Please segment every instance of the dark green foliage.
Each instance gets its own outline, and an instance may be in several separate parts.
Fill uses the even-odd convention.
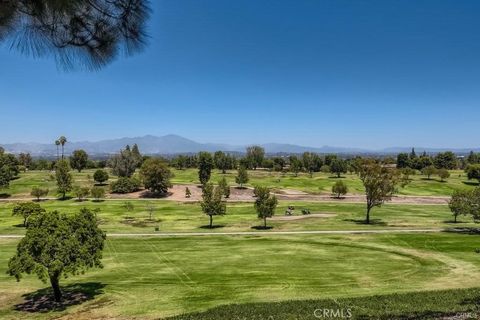
[[[109,164],[112,169],[112,173],[120,177],[131,177],[139,166],[141,162],[137,154],[132,151],[128,145],[127,145],[125,149],[120,151],[119,153],[114,156],[109,160]]]
[[[92,187],[90,191],[91,196],[97,201],[98,201],[103,198],[105,198],[105,189],[101,187]]]
[[[298,174],[302,169],[303,164],[302,163],[296,156],[290,156],[289,159],[289,163],[290,171],[296,176],[298,176]]]
[[[114,193],[118,193],[122,194],[131,193],[139,190],[141,185],[140,181],[136,178],[121,177],[116,181],[115,181],[110,184],[111,192]]]
[[[21,239],[17,247],[17,252],[9,261],[7,273],[19,280],[24,272],[28,274],[34,273],[45,283],[48,279],[53,289],[55,301],[60,301],[62,297],[59,283],[61,276],[76,275],[82,273],[91,267],[102,267],[101,261],[104,242],[106,235],[99,227],[94,212],[84,208],[79,213],[72,215],[63,214],[56,211],[46,213],[36,214],[30,217],[25,237]]]
[[[229,186],[227,181],[225,177],[224,177],[219,181],[218,186],[222,192],[223,196],[225,196],[225,198],[229,198],[230,196],[230,186]]]
[[[96,170],[93,176],[95,182],[99,183],[100,184],[104,184],[109,179],[109,175],[108,175],[107,171],[106,171],[102,169],[97,169],[99,170]]]
[[[430,180],[432,175],[436,174],[437,173],[437,169],[432,165],[425,167],[422,170],[422,174],[428,177],[426,178],[429,180]]]
[[[11,180],[18,176],[19,172],[19,163],[17,159],[16,159],[14,155],[5,153],[3,148],[0,147],[0,188],[4,188],[8,187]]]
[[[450,176],[450,174],[448,170],[446,169],[439,169],[437,172],[437,173],[439,176],[442,182],[449,178]]]
[[[401,153],[397,155],[397,168],[404,168],[409,167],[410,163],[409,155],[406,153]]]
[[[31,153],[20,153],[18,156],[18,160],[21,165],[22,165],[27,169],[31,169],[32,164],[33,160],[30,154]]]
[[[36,201],[40,201],[41,198],[47,196],[49,192],[49,190],[50,189],[46,188],[35,187],[37,186],[33,187],[30,194],[38,200]]]
[[[248,162],[249,166],[249,168],[253,168],[256,171],[257,167],[261,166],[264,160],[265,154],[265,149],[259,146],[251,146],[247,148],[246,153],[246,158]]]
[[[264,223],[264,228],[268,227],[267,226],[266,221],[267,218],[271,217],[275,214],[275,210],[278,203],[277,199],[274,195],[270,194],[270,189],[266,187],[260,186],[256,186],[254,190],[254,194],[256,198],[254,205],[255,209],[257,212],[258,218],[263,219]]]
[[[200,152],[198,155],[198,172],[199,180],[202,185],[204,185],[209,181],[211,176],[211,172],[214,166],[214,162],[212,157],[210,153],[206,152]]]
[[[457,315],[471,315],[475,320],[479,317],[477,301],[480,294],[480,288],[467,289],[446,290],[438,291],[428,291],[359,297],[347,298],[308,300],[302,300],[224,305],[206,311],[176,316],[165,320],[213,320],[236,319],[254,320],[259,319],[292,320],[304,320],[327,319],[323,317],[315,317],[314,310],[343,310],[344,319],[347,319],[347,309],[351,310],[352,316],[348,319],[356,320],[377,319],[386,320],[429,319],[427,320],[466,318]]]
[[[114,60],[122,52],[130,54],[143,48],[146,36],[144,30],[150,11],[147,0],[35,0],[6,0],[0,2],[0,41],[10,38],[13,42],[11,47],[29,56],[40,57],[50,55],[54,57],[58,65],[66,69],[74,69],[79,68],[96,69],[100,68]]]
[[[249,180],[248,173],[247,169],[243,166],[241,166],[238,168],[238,172],[236,177],[235,178],[236,183],[239,184],[240,188],[243,188],[243,184],[247,183]]]
[[[217,151],[214,155],[214,163],[216,168],[222,171],[223,174],[225,174],[227,169],[228,170],[232,169],[236,167],[236,161],[234,157],[221,151]]]
[[[73,189],[73,194],[77,197],[78,201],[83,201],[90,193],[90,188],[86,187],[76,186]]]
[[[314,172],[319,172],[323,164],[323,160],[316,154],[315,153],[305,152],[302,156],[302,161],[303,167],[308,174],[309,172],[310,176],[312,176]]]
[[[380,206],[386,201],[391,199],[391,198],[396,191],[396,186],[399,180],[398,172],[397,170],[385,167],[371,160],[365,160],[363,164],[360,166],[359,171],[360,178],[365,188],[367,203],[366,223],[370,224],[370,212],[372,208]]]
[[[446,152],[437,154],[434,159],[434,164],[437,169],[443,169],[452,170],[457,168],[457,159],[454,153],[453,153],[449,151]]]
[[[204,213],[209,216],[209,227],[212,228],[213,226],[213,216],[220,215],[226,215],[226,203],[222,200],[223,190],[218,187],[214,188],[214,186],[210,183],[208,183],[203,186],[201,208]]]
[[[458,215],[466,215],[470,213],[470,209],[469,207],[471,200],[472,193],[468,190],[456,190],[453,194],[449,202],[449,207],[454,217],[454,221],[456,224],[457,220]]]
[[[83,150],[74,150],[70,159],[70,166],[74,169],[75,169],[79,172],[80,172],[87,167],[88,159],[88,154]]]
[[[449,207],[454,216],[456,223],[458,215],[467,215],[472,216],[475,221],[480,221],[480,187],[472,190],[456,190],[452,196],[451,200],[449,202]]]
[[[474,165],[469,165],[466,169],[467,176],[469,180],[474,179],[478,180],[480,184],[480,164],[472,164]]]
[[[332,187],[332,193],[336,196],[334,197],[339,198],[344,195],[348,193],[348,188],[346,184],[342,181],[337,181]]]
[[[168,192],[168,188],[172,187],[170,180],[173,176],[172,172],[170,170],[162,160],[153,158],[148,158],[150,159],[145,160],[141,167],[140,172],[145,188],[149,189],[152,193],[157,194],[164,194]]]
[[[472,150],[467,158],[467,163],[470,164],[479,164],[480,162],[480,154],[476,153],[475,154]]]
[[[38,204],[31,202],[27,202],[25,203],[19,203],[14,206],[12,211],[12,215],[15,216],[19,216],[23,217],[24,221],[23,224],[26,228],[28,225],[28,221],[29,217],[33,215],[33,214],[42,213],[46,211]]]
[[[337,175],[337,178],[340,178],[342,173],[346,173],[348,168],[347,162],[345,160],[341,159],[335,159],[331,161],[330,168],[331,172]]]
[[[55,174],[57,183],[57,192],[62,195],[61,196],[62,199],[65,199],[66,195],[66,193],[72,191],[73,177],[70,172],[70,168],[68,162],[65,160],[59,160],[56,164],[55,170]]]

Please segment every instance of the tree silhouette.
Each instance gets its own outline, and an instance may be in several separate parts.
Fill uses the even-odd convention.
[[[121,50],[128,55],[135,53],[144,47],[146,38],[145,29],[145,24],[150,14],[149,1],[145,0],[11,0],[1,0],[0,5],[0,41],[11,40],[10,47],[24,54],[35,57],[53,55],[58,65],[68,70],[82,68],[93,70],[101,68],[116,58]]]

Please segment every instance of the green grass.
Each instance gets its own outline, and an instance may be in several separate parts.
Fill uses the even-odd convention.
[[[134,206],[134,212],[126,212],[123,207],[124,201],[111,200],[102,202],[85,201],[79,202],[74,200],[58,201],[52,200],[40,202],[41,206],[50,211],[57,210],[67,213],[76,212],[83,207],[94,209],[100,209],[98,216],[102,228],[108,232],[123,233],[141,233],[154,232],[155,227],[159,227],[161,232],[217,232],[250,231],[261,223],[257,216],[252,203],[228,203],[227,208],[227,215],[219,217],[214,217],[214,224],[218,228],[210,229],[205,227],[208,223],[208,218],[202,212],[199,203],[180,203],[163,200],[144,200],[130,201]],[[352,203],[327,203],[319,202],[313,203],[280,201],[279,206],[276,211],[276,216],[281,218],[289,205],[296,206],[295,215],[301,216],[301,208],[309,208],[312,213],[326,213],[334,215],[327,217],[307,217],[301,220],[281,221],[268,221],[269,226],[272,226],[274,231],[285,230],[291,231],[298,230],[344,230],[367,229],[404,228],[446,228],[456,226],[475,226],[470,218],[460,216],[458,224],[451,223],[452,217],[447,205],[411,205],[389,204],[373,209],[371,215],[373,221],[372,225],[362,224],[365,217],[365,205]],[[14,202],[0,203],[0,234],[24,234],[22,217],[12,216],[12,209]],[[148,204],[154,205],[155,209],[151,222],[147,208]]]
[[[480,257],[474,250],[478,245],[478,236],[440,233],[436,234],[410,234],[321,236],[306,235],[288,236],[226,236],[159,238],[123,238],[107,239],[103,262],[106,267],[61,281],[64,287],[75,283],[84,290],[97,291],[91,300],[64,310],[44,313],[29,313],[14,310],[14,306],[24,302],[22,295],[47,287],[33,276],[27,276],[19,283],[5,274],[7,260],[13,254],[17,240],[0,240],[0,319],[29,318],[35,319],[54,318],[67,314],[76,319],[88,319],[96,317],[155,318],[208,310],[219,305],[276,302],[282,305],[291,317],[295,314],[303,315],[313,312],[310,308],[315,303],[289,302],[283,305],[282,301],[314,299],[339,299],[430,290],[470,288],[478,286],[480,279]],[[425,299],[415,300],[417,304],[415,311],[445,310],[448,302]],[[471,307],[471,303],[462,306],[459,302],[461,297],[453,293],[452,310],[466,310]],[[232,309],[232,317],[250,311],[249,316],[258,309],[240,306]],[[392,302],[394,312],[407,310],[408,305],[403,306]],[[468,291],[464,297],[478,299],[477,293]],[[377,305],[378,313],[388,305]],[[225,319],[204,316],[199,319]],[[212,311],[215,316],[223,311]],[[368,311],[375,306],[370,304]]]
[[[236,319],[250,320],[265,319],[316,320],[322,316],[335,314],[339,317],[351,315],[350,319],[377,319],[390,320],[421,319],[444,319],[448,317],[455,319],[476,319],[480,316],[478,304],[480,297],[480,288],[463,289],[384,295],[351,298],[304,300],[268,303],[238,304],[218,307],[204,312],[187,314],[173,317],[168,320],[213,320]]]
[[[261,170],[249,171],[250,180],[247,186],[260,185],[267,186],[278,190],[283,189],[294,189],[314,194],[330,194],[332,186],[338,179],[328,174],[320,173],[315,173],[312,178],[308,174],[300,173],[297,178],[292,174],[283,174],[276,172],[269,172]],[[445,182],[441,182],[436,176],[431,180],[427,180],[424,176],[420,175],[412,176],[412,182],[404,188],[399,189],[399,195],[438,196],[450,196],[455,189],[466,188],[471,188],[478,184],[474,181],[469,181],[463,171],[451,171],[451,177]],[[49,196],[56,196],[56,183],[54,177],[54,173],[47,171],[30,171],[25,173],[21,173],[19,178],[11,182],[10,188],[1,190],[0,192],[3,196],[20,197],[29,196],[32,187],[38,186],[50,189]],[[196,169],[179,170],[173,169],[175,176],[171,181],[175,184],[198,184],[198,173]],[[348,186],[350,194],[362,194],[364,191],[362,183],[356,175],[346,174],[342,178]],[[95,170],[85,170],[80,173],[72,171],[76,185],[89,186],[93,185],[92,177]],[[236,171],[228,171],[225,175],[221,174],[218,170],[213,170],[211,181],[217,183],[224,175],[231,185],[235,185],[235,179]]]
[[[248,186],[260,185],[278,189],[295,189],[310,193],[315,193],[330,194],[332,186],[338,179],[330,174],[320,173],[315,173],[312,178],[309,174],[301,173],[297,177],[289,173],[285,174],[260,170],[250,170],[249,173],[250,180]],[[468,188],[477,185],[476,181],[469,181],[463,171],[457,170],[452,170],[450,179],[442,183],[437,176],[432,176],[432,180],[427,180],[426,177],[419,174],[411,177],[411,183],[404,188],[399,188],[399,194],[404,195],[433,196],[448,196],[452,194],[455,189]],[[173,170],[175,177],[172,181],[179,184],[198,183],[198,174],[196,169],[188,169],[186,170]],[[345,181],[349,189],[349,193],[356,194],[364,194],[364,189],[362,183],[356,174],[344,174],[341,179]],[[211,180],[217,183],[224,175],[231,185],[235,185],[235,181],[236,171],[228,171],[225,175],[221,174],[218,170],[214,170]]]

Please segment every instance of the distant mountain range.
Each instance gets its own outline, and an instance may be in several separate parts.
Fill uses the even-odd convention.
[[[201,143],[176,135],[155,136],[149,135],[141,137],[113,139],[94,142],[85,141],[75,142],[68,142],[65,147],[65,153],[70,154],[73,150],[82,149],[93,155],[108,155],[116,153],[127,145],[132,145],[136,143],[139,147],[141,152],[145,154],[156,154],[167,155],[193,153],[204,151],[214,152],[219,150],[229,152],[241,153],[245,151],[246,146],[239,146],[223,144],[207,143]],[[393,154],[401,152],[410,152],[411,148],[396,147],[379,150],[371,150],[356,148],[347,148],[326,146],[320,147],[312,147],[289,144],[271,143],[260,145],[270,154],[293,154],[307,152],[323,153],[354,154]],[[50,157],[56,155],[56,147],[54,144],[30,143],[12,143],[10,144],[0,144],[7,152],[18,154],[22,152],[31,154],[34,156],[41,156]],[[452,151],[458,154],[465,154],[471,151],[480,152],[480,148],[464,149],[452,149],[426,148],[416,147],[417,154],[425,151],[428,153],[436,153],[448,150]]]

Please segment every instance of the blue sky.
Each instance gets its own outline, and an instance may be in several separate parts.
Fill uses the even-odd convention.
[[[4,46],[0,48],[0,143],[33,141],[48,142],[63,134],[73,141],[102,139],[129,136],[177,134],[199,141],[237,144],[278,142],[317,146],[327,145],[351,147],[378,148],[393,146],[479,147],[480,89],[480,1],[401,0],[261,0],[226,1],[222,0],[155,0],[149,25],[150,43],[144,52],[128,59],[121,58],[98,72],[60,72],[50,59],[36,60],[22,56]]]

